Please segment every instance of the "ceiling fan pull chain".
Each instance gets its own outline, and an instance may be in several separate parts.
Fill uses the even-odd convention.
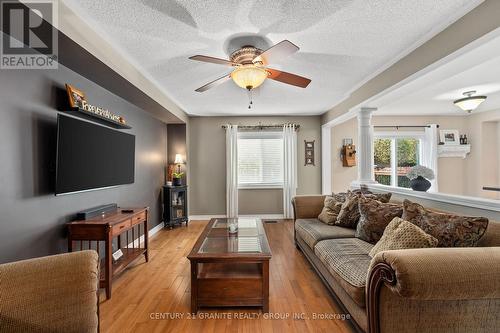
[[[248,93],[249,101],[248,109],[251,109],[252,104],[253,106],[252,95],[252,89],[248,89]]]

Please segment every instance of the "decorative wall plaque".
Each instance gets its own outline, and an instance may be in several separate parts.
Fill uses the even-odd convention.
[[[309,165],[313,165],[314,167],[315,163],[314,148],[315,140],[311,141],[308,141],[304,140],[305,146],[305,166]]]
[[[104,108],[92,105],[87,102],[85,95],[82,91],[66,83],[66,88],[68,95],[69,99],[69,103],[72,108],[77,108],[88,113],[97,115],[102,118],[108,119],[113,122],[124,124],[126,124],[126,120],[121,116],[115,114]]]

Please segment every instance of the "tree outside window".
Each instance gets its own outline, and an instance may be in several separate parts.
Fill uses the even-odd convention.
[[[374,140],[374,166],[375,180],[379,183],[384,185],[410,188],[409,180],[406,176],[410,168],[418,164],[420,160],[420,138],[410,137],[381,137]]]

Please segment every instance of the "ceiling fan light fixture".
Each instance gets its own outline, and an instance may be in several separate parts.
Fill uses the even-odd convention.
[[[455,105],[461,109],[470,113],[474,110],[482,103],[486,100],[487,96],[472,96],[477,92],[475,91],[469,91],[462,94],[467,97],[465,97],[454,101],[454,105]]]
[[[264,68],[251,64],[247,65],[243,65],[239,66],[231,73],[231,77],[236,84],[241,88],[249,90],[254,89],[260,86],[265,80],[269,74]]]

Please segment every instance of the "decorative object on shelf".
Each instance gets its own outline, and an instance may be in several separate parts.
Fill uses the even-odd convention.
[[[175,157],[174,164],[177,165],[177,171],[172,173],[173,186],[181,186],[182,184],[182,177],[184,174],[185,173],[181,171],[181,164],[184,164],[181,154],[176,154]]]
[[[438,157],[457,157],[466,158],[467,154],[469,154],[471,149],[471,145],[469,144],[464,144],[460,145],[438,145]]]
[[[461,135],[460,138],[460,145],[466,145],[468,144],[468,140],[467,135],[463,134],[465,135]]]
[[[237,222],[233,221],[229,221],[231,222],[228,222],[227,227],[228,225],[228,230],[229,234],[233,234],[237,233],[238,229],[238,227]]]
[[[68,84],[66,84],[66,90],[68,94],[69,102],[70,106],[73,108],[82,108],[82,102],[85,101],[85,95],[83,92],[76,88]]]
[[[304,140],[305,148],[305,166],[309,165],[313,165],[314,167],[315,163],[314,150],[315,140],[311,141],[308,141]]]
[[[341,149],[341,154],[342,162],[344,167],[351,167],[356,166],[356,149],[354,144],[353,146],[353,139],[351,138],[345,138],[347,139],[343,139],[343,145]]]
[[[188,223],[187,198],[187,186],[163,186],[163,219],[165,227],[173,228],[176,224]]]
[[[131,128],[126,125],[126,121],[124,117],[115,114],[104,108],[92,105],[88,103],[83,92],[68,84],[66,84],[66,88],[68,95],[69,99],[69,103],[72,108],[77,109],[81,113],[92,116],[102,120],[105,120],[114,124],[118,124],[122,125],[122,128]]]
[[[457,130],[440,130],[440,142],[441,142],[445,145],[458,145],[460,144],[459,139],[459,131]]]
[[[123,255],[123,251],[120,249],[119,249],[114,252],[113,252],[112,256],[113,258],[113,262],[115,262],[119,260]],[[115,246],[113,243],[113,247]]]
[[[406,176],[406,177],[410,179],[410,185],[413,190],[418,191],[426,192],[431,186],[430,180],[434,179],[434,172],[430,169],[421,165],[416,165],[410,169]]]
[[[103,125],[118,129],[128,129],[133,128],[126,124],[115,121],[84,110],[80,108],[74,108],[74,109],[67,111],[62,112],[62,113],[71,115],[80,118],[89,120],[95,123],[103,124]]]
[[[487,96],[472,96],[477,93],[475,92],[477,91],[467,91],[462,94],[467,97],[465,97],[454,101],[454,105],[455,105],[461,109],[470,113],[474,110],[487,99]]]

